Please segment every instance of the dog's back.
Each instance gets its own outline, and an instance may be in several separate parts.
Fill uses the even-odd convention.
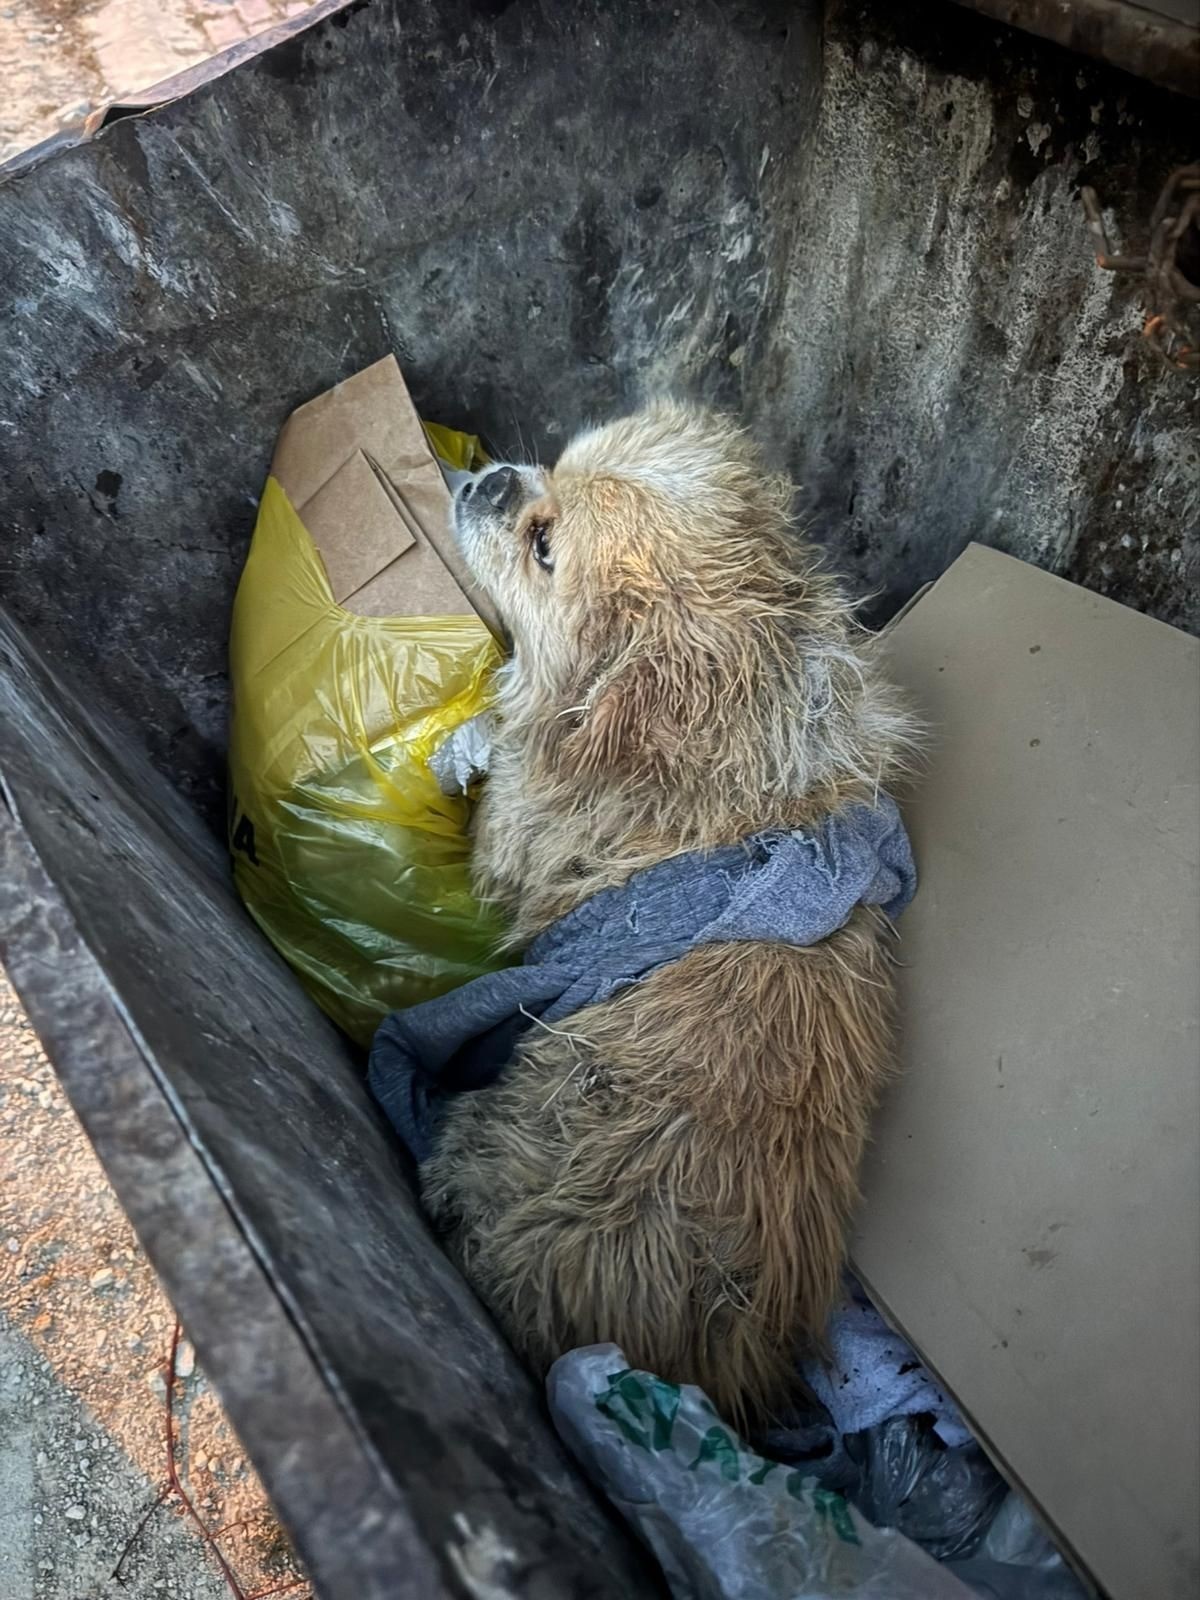
[[[758,943],[702,947],[619,997],[580,1013],[552,1032],[536,1029],[498,1087],[457,1098],[423,1182],[423,1196],[453,1251],[517,1348],[540,1370],[572,1346],[612,1339],[633,1363],[671,1380],[699,1383],[726,1416],[763,1419],[787,1403],[802,1345],[818,1344],[839,1284],[845,1225],[856,1197],[856,1176],[870,1112],[887,1067],[890,985],[876,930],[865,913],[860,922],[810,950]]]

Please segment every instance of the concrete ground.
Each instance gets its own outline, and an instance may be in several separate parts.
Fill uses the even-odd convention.
[[[0,1422],[0,1600],[233,1600],[287,1593],[295,1600],[311,1600],[311,1592],[269,1508],[262,1490],[185,1338],[176,1352],[172,1405],[176,1471],[206,1530],[221,1533],[216,1543],[231,1571],[232,1583],[174,1493],[167,1496],[138,1533],[142,1519],[168,1487],[166,1381],[176,1319],[6,979],[0,974]]]
[[[176,1320],[8,984],[0,970],[0,1600],[248,1600],[276,1594],[311,1600],[311,1590],[269,1509],[263,1491],[185,1339],[177,1349],[172,1403],[176,1472],[212,1540],[203,1537],[173,1491],[168,1492],[166,1380]],[[307,8],[309,0],[0,0],[0,161],[14,155],[113,99],[135,93]]]

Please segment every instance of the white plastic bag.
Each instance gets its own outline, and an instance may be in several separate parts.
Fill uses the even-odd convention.
[[[492,713],[485,711],[460,724],[449,732],[428,759],[428,764],[438,782],[441,792],[448,796],[469,795],[475,785],[487,775],[490,762],[493,722]]]
[[[795,1469],[762,1458],[749,1449],[723,1421],[699,1388],[671,1385],[647,1373],[630,1370],[618,1347],[604,1344],[573,1351],[556,1362],[547,1379],[549,1406],[559,1432],[586,1472],[647,1543],[660,1562],[675,1600],[972,1600],[972,1591],[902,1535],[874,1527],[844,1499]]]
[[[981,1600],[1088,1600],[1090,1590],[1074,1575],[1023,1499],[1011,1490],[1001,1505],[975,1557],[951,1564],[952,1568]]]

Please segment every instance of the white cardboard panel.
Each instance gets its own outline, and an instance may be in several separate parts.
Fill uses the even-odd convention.
[[[972,545],[888,636],[892,667],[937,731],[928,773],[907,809],[922,885],[901,926],[902,1078],[887,1099],[869,1162],[855,1263],[870,1290],[951,1389],[990,1449],[1114,1600],[1172,1600],[1198,1592],[1200,1548],[1200,643],[1184,634],[996,552]]]

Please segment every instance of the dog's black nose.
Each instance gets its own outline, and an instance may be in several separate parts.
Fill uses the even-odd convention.
[[[478,481],[478,490],[495,510],[504,511],[512,505],[517,496],[520,486],[520,477],[518,471],[510,466],[503,466],[494,470]]]

